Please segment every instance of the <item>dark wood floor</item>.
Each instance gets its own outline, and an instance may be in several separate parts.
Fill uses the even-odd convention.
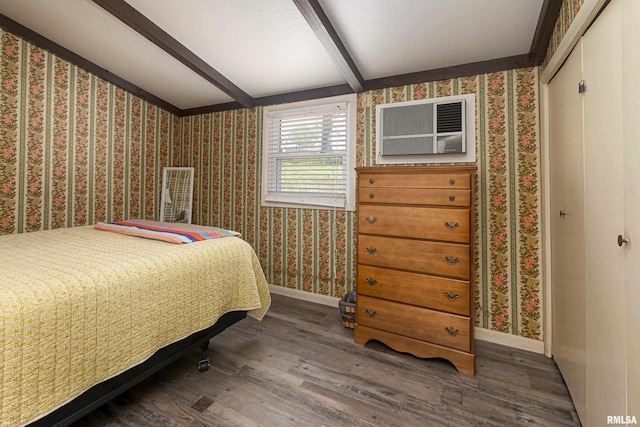
[[[203,373],[197,372],[198,350],[78,421],[74,426],[356,426],[445,426],[580,425],[564,383],[553,361],[541,355],[477,341],[477,377],[460,375],[451,364],[442,360],[425,360],[395,352],[375,341],[363,346],[354,343],[352,330],[343,328],[338,309],[274,295],[272,307],[262,322],[249,318],[235,325],[212,340],[210,350],[211,369]]]

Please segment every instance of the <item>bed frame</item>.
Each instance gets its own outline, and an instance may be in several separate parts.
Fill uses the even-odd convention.
[[[144,362],[131,368],[119,375],[94,386],[70,402],[28,425],[36,427],[66,426],[86,415],[105,403],[144,380],[184,355],[190,351],[194,351],[194,347],[199,346],[202,353],[202,357],[198,367],[200,371],[208,370],[209,364],[206,354],[210,339],[223,331],[230,326],[246,317],[247,311],[233,311],[225,314],[211,327],[195,333],[177,342],[160,349]]]

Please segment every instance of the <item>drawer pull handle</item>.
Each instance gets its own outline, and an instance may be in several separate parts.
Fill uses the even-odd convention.
[[[371,286],[375,286],[377,283],[377,279],[369,277],[367,277],[366,279],[365,277],[365,282]]]
[[[449,182],[450,185],[454,185],[455,184],[455,180],[454,179],[450,179]]]
[[[458,299],[459,298],[459,294],[451,292],[451,294],[449,291],[445,291],[444,294],[450,301],[454,301]]]
[[[445,256],[444,259],[449,265],[454,265],[458,263],[460,261],[458,257],[450,256]]]
[[[451,202],[455,201],[455,197],[454,195],[450,195],[449,198],[449,199]]]
[[[366,221],[371,224],[373,224],[378,221],[377,217],[373,216],[368,216],[367,218],[366,216]]]
[[[450,230],[454,230],[460,226],[458,222],[445,222],[444,225]]]
[[[372,177],[370,180],[369,178],[369,183],[372,184],[374,184],[375,181]]]
[[[368,309],[369,308],[365,309],[365,313],[370,317],[375,317],[377,314],[378,313],[374,310]]]
[[[446,327],[444,328],[446,332],[447,332],[449,336],[456,336],[460,334],[460,331],[452,326],[450,327]]]
[[[372,200],[375,196],[375,194],[374,193],[370,193],[369,196]]]
[[[377,248],[373,247],[366,247],[366,251],[370,254],[372,255],[376,253],[377,253]]]

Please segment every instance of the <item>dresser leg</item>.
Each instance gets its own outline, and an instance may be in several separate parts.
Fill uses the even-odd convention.
[[[397,335],[384,331],[356,324],[354,328],[354,341],[358,344],[364,345],[371,340],[377,340],[397,351],[411,354],[420,358],[440,358],[445,359],[452,363],[459,372],[466,375],[475,376],[475,355],[473,354],[429,343],[408,337]]]

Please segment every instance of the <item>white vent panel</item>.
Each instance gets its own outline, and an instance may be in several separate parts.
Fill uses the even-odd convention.
[[[475,162],[475,94],[456,96],[378,105],[376,109],[377,119],[377,136],[376,141],[377,163],[382,164],[449,163],[462,163]]]

